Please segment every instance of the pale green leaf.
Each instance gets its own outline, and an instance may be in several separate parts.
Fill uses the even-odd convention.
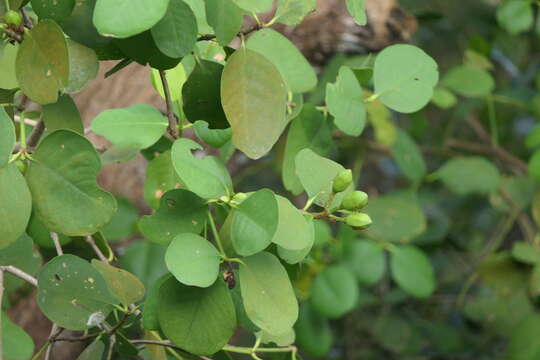
[[[91,263],[94,268],[102,275],[105,280],[111,294],[117,298],[123,305],[128,306],[141,300],[145,294],[145,289],[143,284],[137,277],[125,270],[114,267],[102,261],[95,259],[93,259]]]
[[[233,0],[240,8],[248,12],[253,13],[260,13],[265,12],[271,10],[273,4],[272,0]]]
[[[275,15],[276,21],[282,23],[286,25],[293,26],[298,25],[304,18],[308,14],[316,9],[317,4],[317,0],[277,0],[277,7]]]
[[[531,29],[534,23],[534,13],[532,4],[530,1],[522,0],[505,0],[497,9],[496,16],[498,24],[512,35],[517,35]]]
[[[7,43],[3,48],[3,50],[0,50],[0,89],[13,89],[19,87],[16,75],[16,60],[19,47],[18,45],[14,45]]]
[[[495,87],[495,82],[492,76],[485,70],[470,66],[465,65],[452,68],[444,77],[442,81],[445,86],[451,90],[452,90],[460,95],[467,97],[480,97],[488,95],[492,93]]]
[[[310,228],[311,224],[306,221],[300,210],[295,207],[288,199],[281,196],[275,196],[277,201],[278,209],[278,225],[273,237],[272,242],[288,250],[301,250],[313,244],[313,235]]]
[[[476,193],[483,194],[488,194],[494,191],[498,188],[501,181],[501,177],[497,168],[494,164],[482,157],[458,157],[450,160],[443,165],[434,175],[434,179],[439,179],[452,191],[460,195],[467,195]]]
[[[233,0],[206,0],[205,2],[206,16],[210,25],[214,30],[218,43],[222,46],[228,45],[236,36],[240,30],[243,22],[243,11],[235,4]]]
[[[357,24],[363,26],[367,24],[366,6],[365,1],[366,0],[346,0],[346,2],[347,8],[351,16],[353,17]]]
[[[311,292],[311,301],[313,308],[321,314],[329,318],[339,318],[354,308],[358,300],[359,289],[356,280],[350,270],[340,265],[334,265],[323,270],[314,280]]]
[[[390,262],[392,277],[400,287],[406,292],[414,296],[421,298],[426,298],[430,296],[435,289],[435,280],[433,268],[427,256],[421,250],[413,246],[409,245],[394,248],[391,252]]]

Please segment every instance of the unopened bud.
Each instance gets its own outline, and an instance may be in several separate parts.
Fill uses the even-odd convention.
[[[367,214],[357,212],[359,213],[354,213],[347,216],[346,219],[346,224],[352,227],[357,228],[367,228],[372,222],[371,218]]]
[[[333,182],[333,192],[335,193],[339,193],[345,191],[350,184],[351,184],[353,179],[352,172],[349,168],[340,172],[335,178]]]
[[[353,211],[362,208],[366,206],[368,202],[368,194],[362,191],[353,191],[345,196],[344,200],[342,202],[341,206],[343,209]]]

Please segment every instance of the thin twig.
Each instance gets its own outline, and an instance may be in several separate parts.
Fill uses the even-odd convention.
[[[33,22],[29,15],[27,13],[25,9],[23,8],[21,8],[20,11],[21,11],[24,23],[24,24],[27,28],[32,29],[33,27]]]
[[[38,286],[38,284],[37,279],[23,271],[13,266],[9,265],[7,266],[0,266],[0,271],[5,272],[7,272],[27,282],[36,287]]]
[[[92,237],[93,236],[86,236],[85,239],[87,243],[91,246],[93,250],[96,254],[100,260],[108,264],[109,264],[109,260],[105,256],[99,248]]]
[[[45,360],[50,360],[52,356],[53,346],[54,348],[55,339],[64,329],[58,326],[57,324],[53,323],[52,326],[51,330],[50,335],[47,342],[48,344],[44,359]]]
[[[159,72],[164,92],[166,104],[168,123],[169,123],[168,130],[169,134],[175,139],[179,138],[178,120],[177,116],[174,114],[172,100],[169,86],[165,71],[161,70]]]
[[[59,240],[58,234],[54,232],[51,232],[50,235],[53,242],[55,246],[56,251],[58,256],[62,256],[64,253]]]
[[[238,33],[237,36],[239,36],[239,37],[248,35],[253,32],[261,29],[263,27],[259,24],[256,24],[254,27]],[[202,35],[197,38],[197,41],[208,41],[216,39],[216,35],[212,34],[204,34],[206,35]]]
[[[34,147],[37,145],[45,130],[45,125],[43,121],[44,120],[40,120],[34,128],[27,141],[27,146],[30,147]]]

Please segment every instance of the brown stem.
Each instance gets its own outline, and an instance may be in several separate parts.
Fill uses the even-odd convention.
[[[179,132],[177,124],[178,120],[175,114],[174,114],[171,96],[169,87],[168,82],[165,71],[161,70],[159,72],[161,80],[163,87],[165,97],[167,112],[166,112],[169,124],[168,129],[169,134],[176,140],[179,136]]]
[[[37,144],[42,136],[45,130],[45,125],[43,121],[44,120],[40,120],[34,128],[27,141],[27,146],[31,148],[34,148]]]
[[[7,272],[27,282],[36,287],[38,286],[38,284],[37,279],[23,271],[13,266],[9,265],[10,266],[0,266],[0,271],[5,272]]]
[[[255,26],[251,28],[244,31],[238,33],[237,36],[245,36],[253,32],[261,29],[261,25],[257,24]],[[212,34],[204,34],[206,35],[202,35],[196,39],[198,40],[196,41],[208,41],[212,40],[216,38],[216,35]]]

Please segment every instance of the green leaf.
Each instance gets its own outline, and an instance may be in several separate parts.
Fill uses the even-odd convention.
[[[76,0],[76,4],[70,16],[63,20],[60,24],[65,33],[73,40],[79,43],[94,49],[100,47],[104,47],[110,43],[111,39],[100,35],[93,23],[93,16],[95,5],[97,0]]]
[[[517,35],[531,29],[534,23],[534,13],[531,2],[523,0],[505,0],[497,9],[496,18],[500,26],[513,35]]]
[[[289,264],[295,264],[299,263],[304,260],[311,250],[315,242],[315,224],[314,220],[306,216],[305,219],[308,228],[303,231],[307,232],[301,236],[306,237],[308,242],[304,248],[297,250],[291,250],[284,247],[278,245],[277,250],[279,257]]]
[[[293,250],[301,250],[313,244],[313,235],[310,230],[311,224],[306,221],[300,210],[295,207],[288,199],[281,196],[275,196],[277,201],[278,209],[278,224],[273,237],[272,242],[286,249]]]
[[[103,236],[110,242],[116,242],[127,239],[127,238],[136,233],[136,223],[139,218],[139,214],[138,210],[128,199],[121,197],[116,197],[117,201],[118,209],[116,213],[111,220],[112,221],[102,229]]]
[[[372,285],[378,282],[382,277],[384,275],[386,263],[383,249],[375,243],[370,241],[356,241],[344,250],[343,257],[344,263],[354,274],[359,282],[366,285]]]
[[[205,0],[206,16],[210,25],[214,30],[218,43],[222,46],[228,45],[236,36],[240,31],[243,21],[243,11],[231,0]]]
[[[27,333],[20,327],[13,323],[9,317],[3,311],[0,313],[1,319],[1,332],[3,348],[3,360],[25,360],[31,358],[35,347],[33,340],[28,333]]]
[[[367,24],[367,20],[365,0],[346,0],[346,2],[347,8],[350,14],[358,25],[364,26]]]
[[[492,93],[495,87],[495,82],[490,73],[482,69],[475,67],[465,65],[452,68],[444,77],[442,81],[445,86],[451,90],[452,90],[460,95],[467,97],[480,97],[488,95]]]
[[[267,189],[263,189],[254,193],[241,203],[235,211],[232,223],[231,234],[231,238],[234,249],[239,255],[248,256],[255,254],[265,249],[271,242],[278,227],[278,203],[273,192]]]
[[[82,353],[78,356],[77,360],[92,360],[101,359],[105,351],[105,346],[101,339],[95,339],[90,345],[86,347]]]
[[[93,21],[99,33],[109,37],[126,38],[140,33],[151,28],[159,22],[165,15],[168,9],[169,0],[134,0],[128,1],[106,0],[97,0],[95,6],[93,17]]]
[[[120,257],[120,266],[133,274],[139,278],[147,289],[151,288],[154,283],[163,275],[168,272],[164,260],[166,248],[163,246],[153,243],[145,241],[138,241],[140,242],[135,242],[128,247],[122,257]]]
[[[420,182],[425,176],[427,172],[427,168],[421,152],[418,146],[412,138],[403,130],[398,130],[396,141],[390,148],[392,156],[405,176],[413,182]]]
[[[172,58],[180,58],[185,56],[191,52],[196,43],[198,30],[195,15],[189,6],[183,0],[170,0],[168,9],[164,16],[151,30],[152,35],[159,50],[164,54]]]
[[[540,358],[540,340],[535,336],[540,330],[540,316],[537,314],[532,314],[518,325],[515,329],[512,330],[510,340],[508,347],[508,355],[507,359],[512,360],[530,360]]]
[[[286,271],[277,258],[271,254],[266,252],[262,252],[255,255],[243,259],[244,263],[240,265],[239,273],[242,297],[247,315],[255,325],[272,334],[282,334],[286,332],[293,326],[297,319],[298,315],[298,304],[293,289]]]
[[[166,253],[165,260],[168,268],[178,281],[188,286],[207,287],[211,286],[216,280],[218,276],[221,257],[217,250],[207,239],[195,234],[184,233],[176,236],[169,246]]]
[[[47,19],[51,19],[56,21],[60,21],[66,18],[70,15],[74,8],[75,4],[75,0],[65,0],[61,1],[51,0],[31,0],[32,9],[36,13],[40,20]]]
[[[369,115],[368,119],[374,129],[375,140],[379,143],[390,147],[396,140],[397,136],[397,129],[392,120],[392,115],[390,111],[382,102],[376,100],[367,104],[367,111]]]
[[[168,280],[172,278],[172,274],[166,273],[154,282],[147,295],[144,303],[144,307],[142,317],[142,323],[144,328],[148,330],[155,331],[160,330],[159,319],[159,312],[160,290],[162,285]]]
[[[306,15],[315,10],[317,4],[316,0],[277,0],[277,7],[275,15],[276,21],[286,25],[292,26],[296,26],[303,20]]]
[[[181,189],[169,190],[160,198],[160,206],[158,210],[154,215],[142,217],[139,222],[139,228],[142,234],[148,239],[157,243],[167,245],[179,234],[188,233],[198,234],[203,230],[205,222],[207,210],[206,202],[195,194],[189,191]]]
[[[16,62],[19,46],[7,43],[3,49],[3,52],[0,48],[0,89],[13,89],[19,87],[16,75]]]
[[[5,248],[12,244],[24,233],[30,217],[32,206],[32,200],[30,192],[24,178],[18,169],[14,162],[0,169],[0,199],[3,199],[0,203],[0,229],[2,229],[2,235],[0,238],[0,249]]]
[[[231,140],[232,132],[230,128],[224,129],[209,129],[209,124],[205,121],[198,120],[194,124],[194,130],[198,138],[213,147],[218,148],[222,147],[226,144]]]
[[[252,50],[262,55],[272,63],[279,71],[288,89],[294,93],[302,93],[311,90],[316,86],[317,82],[316,74],[313,68],[294,44],[284,36],[273,29],[267,28],[255,32],[248,40],[246,46],[249,50]]]
[[[92,122],[91,128],[94,133],[104,136],[115,145],[122,147],[132,147],[142,149],[149,147],[158,141],[165,132],[168,125],[167,119],[155,107],[144,104],[138,104],[130,107],[119,109],[112,109],[101,112]]]
[[[175,169],[183,184],[185,184],[186,188],[192,191],[204,199],[217,199],[232,192],[232,182],[229,174],[223,163],[217,158],[213,156],[207,156],[203,158],[196,157],[192,154],[192,150],[202,150],[202,146],[191,140],[182,138],[175,141],[172,150],[172,161]]]
[[[37,149],[32,155],[35,160],[30,163],[26,173],[26,177],[32,196],[35,210],[40,219],[49,230],[62,233],[71,236],[81,236],[94,234],[110,221],[116,210],[116,202],[113,196],[99,188],[96,183],[96,178],[101,166],[99,158],[91,143],[83,137],[73,132],[65,130],[59,130],[43,139]]]
[[[512,249],[512,257],[518,261],[526,264],[533,265],[540,263],[540,249],[526,242],[514,242]]]
[[[528,169],[529,175],[536,179],[540,179],[540,150],[536,150],[530,158],[528,164]]]
[[[68,83],[65,89],[66,92],[71,93],[77,92],[81,90],[92,80],[96,78],[99,70],[99,62],[95,51],[70,39],[67,39],[68,52],[69,58],[69,78]]]
[[[300,309],[299,318],[295,326],[297,344],[306,352],[311,355],[317,357],[324,357],[331,349],[333,342],[333,332],[327,319],[321,316],[310,308],[307,303],[303,303]]]
[[[52,104],[44,105],[42,109],[43,113],[43,120],[48,131],[51,132],[62,129],[67,130],[71,130],[84,136],[84,128],[81,116],[73,99],[69,95],[65,94],[59,97],[57,102]]]
[[[540,126],[535,126],[527,135],[525,139],[525,144],[529,149],[533,149],[540,146]]]
[[[354,276],[349,269],[340,265],[333,265],[323,270],[314,280],[311,292],[311,302],[315,310],[326,317],[331,318],[338,318],[350,311],[357,305],[359,290]]]
[[[224,110],[233,132],[232,139],[234,146],[253,159],[257,159],[269,152],[278,139],[287,124],[286,109],[286,87],[277,68],[263,56],[249,49],[241,48],[234,53],[229,59],[223,73],[221,85],[221,97]]]
[[[193,123],[199,120],[205,121],[209,124],[210,128],[218,128],[220,129],[229,127],[221,102],[220,91],[222,73],[223,73],[223,65],[212,61],[204,60],[200,60],[197,64],[187,81],[182,88],[183,104],[184,113],[189,121]]]
[[[84,330],[93,326],[89,324],[90,316],[95,317],[98,312],[105,318],[112,309],[111,303],[116,305],[117,301],[110,293],[105,280],[102,276],[94,267],[84,260],[73,255],[67,254],[54,258],[44,266],[38,277],[38,289],[37,302],[42,312],[52,321],[62,327],[72,330]]]
[[[138,153],[139,153],[139,149],[131,147],[119,147],[114,145],[109,147],[105,152],[101,154],[101,161],[104,166],[110,164],[125,162],[129,161],[135,158]]]
[[[304,148],[308,148],[320,155],[324,156],[329,154],[333,147],[333,143],[329,124],[327,120],[320,111],[316,110],[314,106],[309,104],[305,104],[300,114],[293,120],[288,133],[286,142],[282,168],[282,178],[285,188],[290,191],[295,195],[301,194],[303,187],[296,173],[296,166],[295,159],[298,153]]]
[[[14,126],[13,122],[3,107],[0,107],[0,169],[6,166],[11,158],[14,148],[16,140],[15,126]]]
[[[501,179],[498,169],[489,161],[481,157],[459,157],[450,160],[443,165],[434,175],[435,179],[440,179],[449,189],[459,195],[467,195],[476,193],[481,194],[488,194],[496,190],[499,186]]]
[[[309,197],[309,198],[316,197],[315,204],[325,207],[332,193],[332,183],[337,174],[344,170],[344,167],[333,161],[325,158],[318,155],[310,149],[304,149],[298,153],[295,160],[296,166],[296,172],[301,182]],[[335,195],[332,201],[329,205],[330,209],[337,209],[346,195],[354,189],[352,182],[346,190]]]
[[[102,275],[105,280],[111,294],[117,298],[120,302],[126,306],[137,302],[143,298],[145,294],[145,288],[141,281],[137,277],[125,270],[114,267],[102,261],[95,259],[93,259],[91,263],[94,268]]]
[[[355,76],[352,70],[348,67],[341,67],[335,84],[328,83],[326,90],[326,103],[328,107],[328,111],[334,116],[336,127],[348,135],[358,136],[363,132],[366,121],[366,110],[364,105],[364,101],[362,89]]]
[[[173,166],[171,158],[171,151],[166,151],[152,160],[149,165],[146,172],[146,179],[144,185],[144,198],[147,204],[153,209],[157,209],[159,206],[161,198],[165,192],[177,188],[181,186],[180,180]]]
[[[433,96],[431,100],[435,105],[442,109],[448,109],[454,106],[458,101],[456,97],[452,92],[447,89],[442,87],[435,88]]]
[[[406,242],[410,241],[425,231],[427,225],[425,216],[420,206],[418,200],[414,197],[396,193],[382,196],[370,201],[365,210],[373,220],[373,223],[367,231],[368,235],[376,239],[394,242]]]
[[[255,13],[260,13],[265,12],[271,10],[272,6],[272,0],[233,0],[236,4],[238,6],[242,9],[248,11],[246,12]]]
[[[41,247],[50,249],[54,249],[55,245],[51,237],[50,231],[45,227],[33,210],[26,231],[27,233],[32,239],[35,244]],[[72,238],[62,234],[58,234],[59,238],[59,242],[61,246],[71,243]]]
[[[207,34],[212,33],[212,28],[208,24],[205,11],[205,0],[184,0],[191,8],[196,16],[198,25],[199,33],[203,34]]]
[[[69,60],[67,44],[61,28],[52,20],[42,20],[28,33],[20,46],[17,54],[16,67],[16,75],[22,91],[26,95],[32,100],[42,105],[57,102],[58,91],[68,85],[69,77]]]
[[[438,70],[436,62],[422,50],[414,46],[410,45],[401,44],[390,46],[385,49],[377,56],[374,67],[374,78],[375,92],[383,103],[390,108],[399,112],[406,113],[416,112],[422,108],[429,102],[433,95],[433,90],[437,83],[439,78]]]
[[[236,326],[235,308],[228,290],[224,282],[218,281],[208,288],[189,287],[178,283],[176,279],[170,278],[161,286],[160,297],[159,319],[162,331],[174,344],[191,353],[198,355],[212,355],[221,349],[229,340],[233,334]]]
[[[390,264],[392,277],[402,290],[416,297],[423,298],[429,297],[435,289],[435,278],[432,266],[427,256],[421,250],[416,247],[411,245],[395,247],[390,254]]]
[[[42,262],[41,256],[38,250],[34,249],[32,240],[28,235],[24,234],[8,247],[0,249],[0,266],[14,266],[23,271],[34,276],[38,271]],[[4,277],[4,283],[5,291],[9,294],[18,289],[25,281],[9,273],[5,272]]]

